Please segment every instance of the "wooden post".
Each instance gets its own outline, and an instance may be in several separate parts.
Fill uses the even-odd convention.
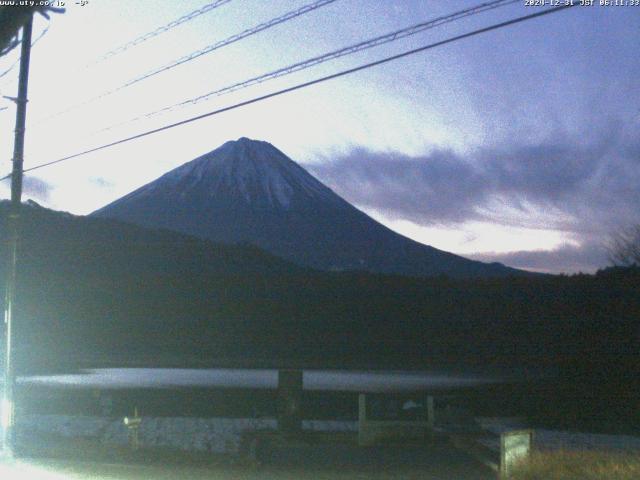
[[[137,407],[135,407],[133,417],[124,417],[124,423],[128,430],[128,435],[129,445],[132,450],[138,450],[139,446],[139,428],[142,420],[139,416]]]
[[[358,398],[359,406],[358,415],[359,413],[359,423],[365,423],[366,421],[366,394],[362,393],[360,393]]]
[[[302,418],[301,405],[303,385],[303,374],[302,370],[278,370],[278,428],[280,432],[286,434],[299,433],[302,429]]]
[[[366,394],[360,393],[358,397],[358,444],[361,446],[365,446],[367,443],[367,428],[366,421],[367,423],[366,408]]]
[[[500,440],[500,479],[508,479],[511,473],[513,466],[516,462],[526,460],[529,456],[531,452],[533,441],[533,430],[520,430],[501,433]]]
[[[435,410],[434,397],[431,395],[427,395],[426,400],[427,427],[430,431],[434,429],[435,421]]]

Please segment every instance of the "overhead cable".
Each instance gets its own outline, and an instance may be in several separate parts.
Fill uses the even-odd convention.
[[[199,57],[236,42],[245,38],[263,31],[329,4],[333,3],[338,0],[319,0],[295,10],[290,11],[282,15],[250,28],[201,49],[179,58],[159,68],[150,71],[127,82],[111,92],[111,93],[130,86],[151,77],[193,60]]]
[[[325,62],[388,43],[470,16],[518,2],[521,0],[494,0],[463,10],[423,22],[343,48],[298,62],[276,70],[236,83],[221,88],[133,118],[99,130],[101,133],[137,121],[148,118],[183,107],[196,104],[214,97],[220,96],[309,68]]]
[[[57,159],[34,166],[23,170],[24,173],[67,161],[82,156],[145,137],[226,112],[318,84],[399,59],[464,39],[536,18],[568,9],[578,4],[568,4],[543,10],[459,35],[440,41],[355,67],[286,88],[202,114],[174,123],[150,130]],[[0,179],[4,180],[10,178],[12,174],[8,174]]]
[[[315,10],[323,6],[333,3],[338,0],[317,0],[314,2],[289,12],[236,34],[177,59],[163,66],[150,71],[131,80],[115,88],[58,112],[51,115],[40,120],[49,120],[114,94],[128,87],[161,73],[169,70],[226,46],[253,35]]]
[[[163,26],[159,27],[154,30],[135,38],[120,46],[103,54],[94,64],[108,59],[144,42],[182,24],[194,19],[219,7],[231,1],[232,0],[216,0],[176,19]]]

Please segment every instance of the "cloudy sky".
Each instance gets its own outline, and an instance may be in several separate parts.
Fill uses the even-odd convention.
[[[557,272],[593,271],[607,264],[605,240],[615,230],[640,221],[640,59],[637,53],[640,6],[574,8],[447,45],[338,79],[33,172],[24,179],[27,196],[51,208],[86,214],[229,140],[246,136],[271,142],[341,195],[384,224],[419,241],[466,256],[534,270]],[[242,90],[138,120],[146,114],[305,59],[482,3],[487,0],[337,0],[320,8],[106,96],[134,78],[315,0],[234,0],[106,60],[97,61],[104,53],[208,3],[204,0],[85,0],[87,4],[66,0],[67,13],[35,22],[32,59],[25,168],[250,98],[535,11],[540,7],[527,7],[524,0]],[[10,101],[1,100],[0,127],[8,140],[13,130],[14,108]],[[0,79],[1,95],[16,95],[17,66]],[[9,173],[12,142],[0,144],[1,173]],[[18,51],[0,59],[0,74],[12,66]],[[9,197],[8,182],[0,183],[0,196]]]

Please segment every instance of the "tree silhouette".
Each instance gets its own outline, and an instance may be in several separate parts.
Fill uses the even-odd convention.
[[[616,266],[640,266],[640,224],[620,230],[611,236],[608,247],[609,254],[609,258],[612,264]]]

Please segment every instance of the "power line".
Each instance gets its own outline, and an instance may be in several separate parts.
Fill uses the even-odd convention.
[[[289,12],[224,39],[171,62],[162,67],[150,71],[129,81],[113,91],[114,92],[132,85],[163,72],[171,69],[228,45],[255,34],[310,12],[328,4],[334,3],[337,0],[318,0],[312,3],[295,10]]]
[[[206,5],[205,5],[200,8],[182,16],[177,19],[172,21],[167,24],[140,36],[104,54],[97,60],[93,63],[98,63],[124,52],[130,48],[140,44],[169,30],[211,11],[231,1],[232,0],[216,0]]]
[[[462,18],[518,2],[521,0],[497,0],[489,2],[449,15],[425,22],[381,36],[338,50],[281,68],[277,70],[252,78],[188,100],[175,105],[180,106],[188,104],[194,104],[214,96],[219,96],[228,93],[302,70],[325,62],[403,38],[407,37],[438,26],[458,20]]]
[[[152,31],[138,37],[104,54],[95,61],[86,66],[94,65],[108,59],[161,34],[167,31],[213,10],[233,0],[216,0],[173,21]],[[69,112],[118,91],[121,88],[118,88],[96,97],[90,99],[41,119],[38,123],[51,119]]]
[[[418,53],[494,30],[526,21],[573,7],[578,4],[567,4],[516,18],[476,30],[391,56],[309,81],[244,101],[190,118],[131,136],[54,160],[31,167],[23,170],[23,173],[29,172],[102,150],[190,123],[265,100],[344,76],[376,66],[380,65]],[[0,178],[0,181],[10,178],[12,173]]]
[[[97,131],[102,132],[182,107],[189,105],[193,105],[211,98],[220,96],[277,78],[284,76],[345,56],[404,38],[470,16],[519,2],[521,0],[494,0],[463,10],[427,21],[370,39],[365,41],[296,63],[210,92],[130,119]]]
[[[182,57],[156,69],[150,71],[123,84],[113,89],[49,116],[41,120],[48,120],[104,98],[151,77],[171,69],[209,53],[280,24],[315,10],[323,6],[333,3],[338,0],[316,0],[316,1],[248,29]]]

